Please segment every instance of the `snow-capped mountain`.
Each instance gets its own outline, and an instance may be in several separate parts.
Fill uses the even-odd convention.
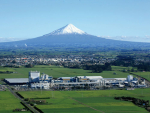
[[[91,35],[77,28],[73,25],[71,24],[69,24],[65,26],[48,34],[35,38],[19,41],[10,42],[0,43],[0,47],[12,47],[10,46],[17,47],[36,47],[36,48],[40,47],[68,47],[66,48],[75,47],[94,47],[111,48],[137,48],[146,47],[150,47],[150,44],[148,43],[133,42],[123,41],[108,39]]]
[[[57,35],[70,34],[78,34],[82,35],[83,34],[87,34],[85,32],[79,29],[72,24],[69,24],[63,27],[48,34],[46,35]]]

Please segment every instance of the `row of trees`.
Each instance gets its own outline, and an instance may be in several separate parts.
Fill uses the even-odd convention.
[[[111,71],[112,69],[110,64],[108,63],[104,64],[106,65],[84,65],[83,68],[85,70],[92,70],[92,73],[100,73],[104,71]]]
[[[134,58],[135,57],[129,56],[117,56],[117,60],[113,61],[115,62],[110,63],[115,66],[123,66],[127,67],[130,66],[134,66],[135,63]]]
[[[137,67],[137,70],[140,71],[150,71],[150,63],[145,62],[147,63],[140,61],[140,63],[139,61],[137,65],[135,62],[135,61],[134,57],[130,56],[117,56],[117,60],[116,60],[110,64],[116,66],[120,66],[129,67],[127,66]],[[133,69],[132,67],[131,72],[134,72],[134,68]]]
[[[24,66],[27,68],[31,68],[35,66],[32,64],[28,64]]]
[[[139,71],[150,71],[150,63],[142,63],[138,65],[137,68]]]

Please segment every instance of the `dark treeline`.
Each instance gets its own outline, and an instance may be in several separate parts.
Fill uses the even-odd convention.
[[[129,67],[127,66],[137,67],[137,70],[140,71],[150,71],[150,62],[143,62],[141,61],[137,63],[135,63],[135,58],[132,56],[117,56],[117,60],[116,60],[110,64],[116,66],[120,66]]]
[[[114,97],[114,99],[119,100],[128,101],[133,103],[139,107],[145,108],[146,110],[150,112],[150,109],[149,100],[145,100],[132,97],[127,97],[121,96],[123,97]]]
[[[125,66],[123,67],[133,66],[134,68],[135,62],[134,57],[130,56],[117,56],[117,60],[111,63],[112,65],[117,66]]]
[[[139,71],[150,71],[150,63],[142,63],[138,65],[137,68]]]
[[[0,73],[5,74],[9,74],[14,72],[12,71],[0,71]]]
[[[32,64],[28,64],[24,66],[27,68],[31,68],[35,66]]]
[[[108,63],[104,64],[106,65],[84,65],[83,68],[85,70],[92,70],[92,73],[100,73],[104,71],[111,71],[112,69],[111,70],[111,65]]]

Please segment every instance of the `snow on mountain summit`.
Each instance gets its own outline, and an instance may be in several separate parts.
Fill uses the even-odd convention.
[[[59,29],[54,31],[47,35],[56,35],[69,34],[87,34],[85,32],[77,28],[73,25],[71,24],[69,24]]]

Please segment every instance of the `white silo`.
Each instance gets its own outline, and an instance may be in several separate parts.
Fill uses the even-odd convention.
[[[42,76],[41,74],[41,79],[44,80],[45,79],[43,74]]]
[[[45,78],[47,81],[49,76],[47,74],[46,76],[45,74]]]
[[[133,80],[133,76],[132,75],[128,75],[127,77],[127,81],[130,82]]]

